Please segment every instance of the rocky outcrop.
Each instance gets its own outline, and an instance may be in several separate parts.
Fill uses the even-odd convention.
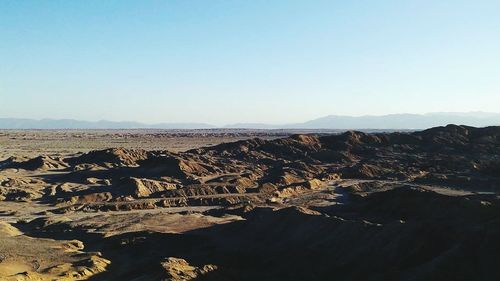
[[[0,280],[11,281],[49,281],[58,280],[67,281],[86,280],[100,273],[105,271],[110,261],[102,257],[100,253],[96,252],[83,252],[84,246],[82,242],[77,240],[69,241],[58,241],[50,239],[44,239],[28,237],[16,228],[9,224],[5,223],[0,223]]]
[[[111,148],[111,149],[91,151],[76,157],[66,159],[66,163],[67,162],[74,166],[79,165],[85,164],[89,164],[102,165],[111,167],[116,166],[135,166],[140,161],[148,158],[149,154],[147,151],[139,149]]]
[[[203,275],[213,271],[217,269],[217,266],[213,265],[205,265],[201,267],[196,267],[189,264],[186,260],[178,258],[170,257],[165,259],[161,264],[165,271],[165,273],[162,280],[167,281],[183,281],[194,280],[201,277]]]
[[[35,170],[57,170],[67,168],[68,164],[64,162],[62,158],[57,157],[45,156],[39,156],[34,158],[19,162],[15,160],[11,160],[4,164],[3,168],[12,168],[30,170],[34,171]]]
[[[174,183],[155,180],[140,178],[131,177],[123,180],[123,187],[120,187],[124,190],[124,194],[129,194],[133,196],[138,198],[151,196],[153,194],[159,193],[164,191],[177,189],[178,184]]]

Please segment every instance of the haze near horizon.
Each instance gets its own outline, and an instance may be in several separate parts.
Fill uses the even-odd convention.
[[[333,1],[141,1],[1,1],[0,6],[0,117],[130,121],[149,123],[192,122],[218,125],[242,123],[292,124],[331,115],[383,115],[397,113],[457,112],[483,111],[500,112],[500,87],[498,62],[500,58],[500,3],[496,1],[363,1],[352,3]]]

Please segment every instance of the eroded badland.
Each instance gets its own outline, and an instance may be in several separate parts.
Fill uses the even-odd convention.
[[[500,171],[500,127],[478,128],[451,125],[416,132],[366,133],[351,131],[342,133],[322,132],[303,134],[284,131],[203,131],[183,132],[1,131],[0,137],[0,280],[500,280],[500,209],[499,205]]]

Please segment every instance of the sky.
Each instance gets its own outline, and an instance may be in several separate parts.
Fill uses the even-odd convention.
[[[148,122],[204,122],[218,125],[243,122],[286,123],[300,122],[328,115],[379,115],[395,113],[413,113],[475,111],[500,112],[500,1],[494,0],[421,0],[335,1],[286,0],[218,1],[195,0],[129,1],[125,0],[37,1],[1,0],[0,5],[0,117],[37,118],[68,118],[94,121],[103,119]]]

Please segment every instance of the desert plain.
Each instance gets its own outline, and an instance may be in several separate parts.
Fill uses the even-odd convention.
[[[412,132],[375,132],[316,130],[243,130],[221,129],[193,130],[0,130],[0,280],[339,280],[500,280],[500,210],[499,206],[500,170],[500,127],[475,128],[456,124]]]

